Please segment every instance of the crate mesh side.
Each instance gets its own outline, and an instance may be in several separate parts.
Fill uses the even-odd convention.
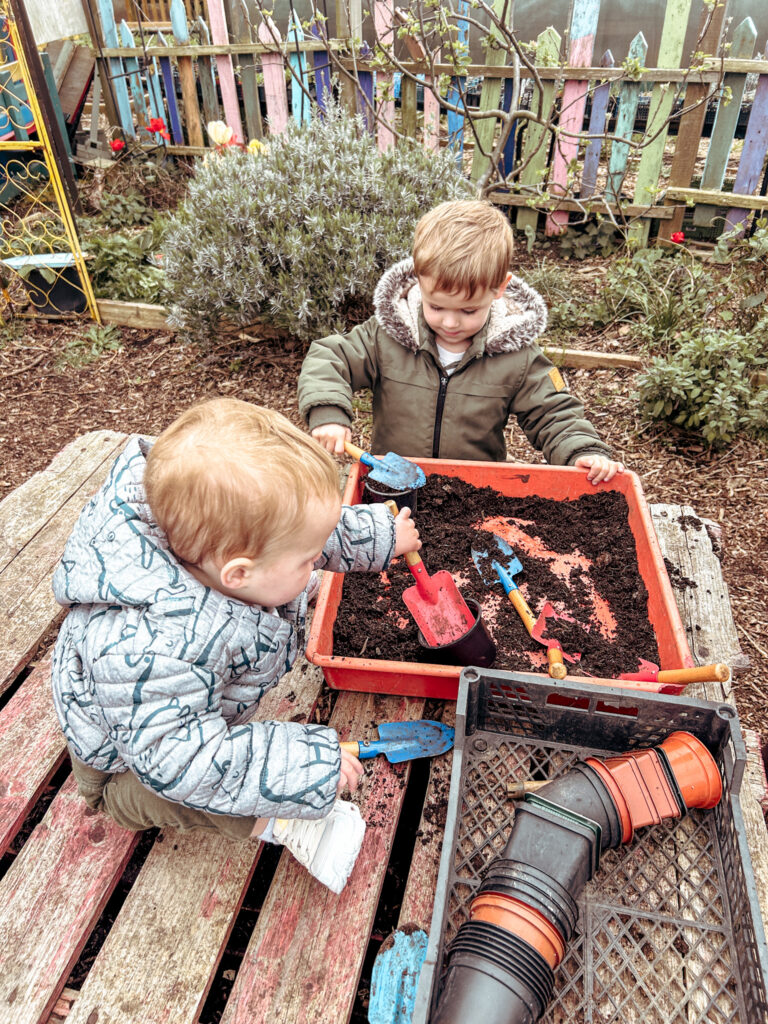
[[[746,886],[729,799],[724,799],[717,813],[699,812],[640,831],[629,845],[604,853],[597,878],[588,884],[579,900],[579,923],[556,975],[555,995],[543,1020],[550,1024],[578,1021],[658,1024],[752,1024],[766,1019],[765,984],[761,975]],[[459,819],[438,964],[438,980],[448,946],[467,916],[469,906],[486,867],[503,850],[509,835],[514,805],[507,797],[507,782],[514,779],[552,778],[569,770],[576,761],[604,751],[529,738],[541,731],[558,733],[559,725],[542,708],[518,692],[491,694],[482,718],[483,725],[494,724],[501,734],[481,730],[464,739],[464,768]],[[670,731],[669,721],[641,723],[634,748],[660,742]]]

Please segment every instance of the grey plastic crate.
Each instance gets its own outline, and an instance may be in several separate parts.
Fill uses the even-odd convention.
[[[515,807],[506,794],[508,779],[553,778],[587,756],[603,756],[659,744],[674,730],[686,730],[700,738],[715,756],[724,782],[724,796],[714,811],[693,811],[683,818],[640,830],[630,844],[603,853],[599,871],[581,894],[577,929],[556,972],[554,997],[542,1020],[550,1024],[755,1024],[768,1021],[768,952],[738,796],[747,758],[734,707],[684,698],[551,682],[532,675],[467,669],[461,675],[447,822],[428,948],[420,979],[412,1023],[427,1024],[439,993],[445,954],[467,912],[486,867],[505,847]]]

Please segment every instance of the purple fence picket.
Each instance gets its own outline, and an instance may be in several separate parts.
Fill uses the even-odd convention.
[[[757,187],[768,147],[768,74],[759,76],[748,124],[740,162],[733,188],[735,194],[751,195]],[[746,228],[750,211],[747,209],[731,208],[726,217],[725,233],[737,230],[741,235]],[[768,60],[768,45],[765,51],[765,59]]]
[[[607,81],[596,87],[593,93],[588,134],[595,137],[590,140],[585,155],[580,196],[582,198],[588,198],[594,193],[596,185],[597,175],[603,140],[600,136],[604,133],[607,113],[611,90],[611,82]],[[600,66],[608,68],[613,67],[615,62],[612,52],[609,48],[603,55]]]

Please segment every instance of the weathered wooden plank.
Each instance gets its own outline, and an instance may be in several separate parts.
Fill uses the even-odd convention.
[[[222,1024],[242,1024],[268,1020],[275,1024],[338,1024],[349,1017],[409,774],[408,764],[391,765],[383,758],[376,758],[366,773],[356,798],[367,825],[363,846],[348,884],[338,897],[316,881],[287,853],[283,855],[247,950],[222,1019]],[[363,738],[379,721],[421,718],[424,700],[346,693],[339,695],[331,722],[342,738]]]
[[[198,73],[203,106],[203,114],[206,124],[212,121],[221,120],[221,109],[219,103],[214,66],[214,58],[201,55],[198,59]],[[198,17],[197,24],[202,40],[210,41],[210,33],[208,25],[202,17]]]
[[[19,552],[47,523],[92,474],[109,465],[125,442],[127,435],[111,431],[95,431],[83,435],[71,442],[55,456],[49,466],[34,475],[5,497],[0,504],[0,574]]]
[[[444,818],[439,815],[440,810],[446,808],[452,770],[452,751],[431,760],[429,781],[405,889],[403,894],[397,928],[409,930],[413,926],[429,931],[434,902],[445,824]],[[447,703],[443,706],[442,721],[449,726],[455,726],[455,703]]]
[[[417,84],[415,80],[404,75],[401,82],[401,129],[404,136],[409,139],[415,139],[417,128]]]
[[[728,590],[705,523],[690,506],[653,504],[650,509],[656,532],[665,558],[675,569],[672,581],[674,594],[686,632],[687,641],[695,664],[727,663],[735,674],[746,668],[749,662],[742,653],[730,605]],[[729,696],[730,686],[717,683],[690,684],[685,691],[686,695],[711,700],[721,700]]]
[[[688,82],[683,101],[683,108],[694,107],[680,121],[670,172],[669,185],[688,187],[694,171],[707,108],[707,100],[711,90],[708,85]],[[702,40],[696,47],[700,52],[714,55],[718,53],[727,4],[721,3],[712,8],[705,6],[702,11],[698,35]],[[666,221],[659,226],[659,237],[669,239],[671,234],[680,230],[685,210],[681,207],[676,207],[672,220]]]
[[[141,78],[139,63],[135,55],[124,59],[124,65],[133,99],[134,113],[140,126],[146,129],[149,119],[143,83]],[[120,37],[123,46],[135,51],[136,47],[134,38],[125,21],[121,21],[119,29]],[[154,132],[152,136],[157,144],[160,140],[160,136]]]
[[[666,193],[669,198],[683,201],[700,198],[707,204],[739,208],[730,211],[729,215],[739,216],[752,210],[761,210],[768,209],[768,197],[732,192],[703,191],[698,189],[669,188]]]
[[[233,129],[235,141],[245,141],[239,107],[231,54],[226,53],[215,56],[224,113],[225,121]],[[223,0],[206,0],[212,43],[229,47],[230,43]]]
[[[262,140],[264,133],[261,111],[258,81],[260,61],[254,52],[239,55],[239,71],[243,97],[246,131],[249,139]],[[233,37],[238,42],[252,42],[252,28],[247,7],[244,0],[230,0],[231,24]]]
[[[119,57],[109,57],[108,61],[110,78],[121,126],[124,133],[132,138],[136,136],[127,83],[124,73],[123,60]],[[98,4],[104,41],[108,47],[116,47],[118,42],[118,33],[111,0],[98,0]]]
[[[545,184],[541,174],[548,165],[550,138],[543,125],[529,121],[525,134],[521,158],[524,166],[519,177],[520,186],[532,187]],[[558,61],[561,39],[555,28],[549,27],[538,36],[535,56],[536,64],[544,64]],[[556,86],[555,82],[542,83],[541,89],[535,86],[531,102],[531,110],[546,120],[552,110]],[[536,229],[539,211],[529,208],[518,210],[516,222],[517,229],[524,232]]]
[[[188,143],[192,146],[204,146],[197,92],[197,87],[192,56],[184,56],[178,55],[177,60]],[[189,43],[189,34],[186,11],[182,0],[171,0],[170,12],[173,36],[178,44],[185,45]]]
[[[618,100],[619,108],[614,133],[617,137],[611,144],[611,148],[606,189],[606,196],[609,202],[619,202],[629,155],[629,142],[632,138],[633,128],[642,87],[642,83],[635,81],[624,81],[620,87]],[[628,60],[644,62],[647,51],[647,43],[641,31],[633,39],[628,52]],[[618,141],[625,138],[628,142]]]
[[[596,87],[593,93],[588,134],[593,137],[588,143],[585,155],[580,194],[580,198],[587,198],[595,192],[597,174],[603,142],[602,136],[605,131],[607,110],[610,98],[611,88],[611,81],[606,81]],[[608,48],[603,55],[600,66],[610,67],[614,66],[615,62],[612,52]]]
[[[672,216],[671,208],[662,206],[640,207],[629,204],[608,203],[603,197],[594,198],[589,197],[583,201],[560,198],[543,198],[536,196],[535,201],[535,208],[541,210],[552,209],[558,207],[568,210],[605,213],[609,211],[618,216],[623,215],[627,217],[645,216],[658,219],[664,219]],[[530,208],[530,197],[521,194],[492,190],[489,194],[489,199],[496,205],[507,205]]]
[[[311,118],[309,92],[309,79],[307,57],[301,50],[297,52],[296,45],[304,40],[304,34],[298,17],[295,13],[289,23],[286,44],[288,48],[288,63],[291,70],[291,108],[294,121],[300,125],[309,123]]]
[[[379,71],[376,76],[376,107],[379,120],[375,128],[377,135],[377,143],[379,150],[383,152],[393,146],[395,141],[395,105],[393,91],[393,74]],[[392,47],[394,39],[394,27],[393,0],[373,0],[373,10],[375,37],[380,46],[387,50]]]
[[[759,77],[752,105],[739,166],[733,188],[734,193],[751,194],[758,186],[766,153],[768,149],[768,74],[764,74]],[[750,206],[745,203],[739,208],[730,210],[726,218],[725,233],[736,231],[743,233],[747,224]],[[768,45],[765,52],[768,59]]]
[[[0,945],[0,1024],[37,1024],[52,1009],[89,934],[98,919],[137,842],[138,834],[120,828],[104,815],[84,812],[84,805],[70,776],[0,883],[0,932],[4,940]]]
[[[113,435],[102,445],[94,441],[93,463],[86,458],[73,460],[75,441],[66,449],[59,461],[54,460],[55,472],[62,474],[61,482],[54,482],[50,466],[39,479],[33,478],[22,488],[33,500],[37,494],[42,497],[41,512],[31,514],[31,521],[38,527],[8,562],[0,575],[0,693],[5,690],[28,661],[46,632],[64,614],[51,592],[51,579],[68,537],[84,505],[102,483],[124,441],[122,435]],[[7,519],[10,539],[6,552],[25,537],[24,530],[17,517],[23,505],[23,495],[12,494],[3,504]],[[73,479],[67,468],[74,462],[82,475]],[[41,495],[47,481],[51,482],[51,495]]]
[[[665,123],[673,108],[675,93],[673,89],[656,85],[652,94],[646,130],[647,135],[656,137],[643,149],[638,168],[634,197],[635,205],[650,205],[654,200],[659,181],[668,129]],[[658,58],[659,66],[679,67],[680,63],[692,0],[668,0],[666,7]],[[630,229],[630,237],[642,247],[647,244],[650,227],[648,220],[640,220]]]
[[[284,131],[287,126],[289,116],[282,54],[279,52],[263,53],[262,66],[269,130],[271,134],[278,134]],[[264,44],[271,42],[278,51],[281,38],[279,31],[271,18],[266,18],[258,27],[258,41]]]
[[[700,189],[720,191],[723,184],[727,163],[737,126],[746,85],[746,76],[742,74],[727,73],[724,78],[700,185]],[[751,18],[745,18],[734,32],[730,53],[741,58],[749,58],[753,54],[757,36],[757,30]],[[698,203],[693,212],[693,222],[697,225],[709,225],[715,210],[711,207]],[[730,99],[726,102],[726,90],[730,90]]]
[[[558,131],[555,137],[555,146],[550,179],[550,190],[556,195],[567,194],[569,165],[579,154],[579,135],[582,127],[588,87],[588,80],[565,80],[562,95]],[[591,64],[600,5],[600,0],[574,0],[570,26],[569,63],[574,67],[587,66]],[[558,210],[549,214],[546,219],[545,232],[547,236],[557,236],[566,230],[568,219],[568,211]]]
[[[65,757],[65,745],[52,702],[50,690],[50,653],[34,669],[0,714],[0,856],[5,852],[45,786]]]
[[[476,182],[488,168],[489,155],[492,151],[496,121],[496,117],[488,117],[480,120],[476,118],[473,122],[475,141],[471,171],[471,179]],[[482,113],[499,108],[501,93],[502,78],[486,75],[483,81],[478,110]],[[488,37],[500,44],[497,49],[489,45],[485,54],[485,61],[488,68],[502,67],[506,64],[507,52],[502,35],[496,25],[492,23]],[[492,9],[499,20],[511,18],[511,7],[506,0],[493,0]]]
[[[748,756],[744,779],[740,793],[740,802],[745,824],[745,829],[763,921],[764,928],[768,933],[768,834],[763,806],[766,798],[765,785],[765,771],[760,754],[760,736],[752,730],[743,729]]]

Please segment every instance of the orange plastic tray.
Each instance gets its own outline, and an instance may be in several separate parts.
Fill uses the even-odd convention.
[[[344,574],[326,573],[319,594],[306,652],[309,661],[322,667],[329,686],[335,689],[456,700],[461,667],[338,656],[333,654],[333,627],[342,597]],[[662,670],[694,665],[638,475],[626,472],[597,487],[623,493],[629,506],[629,524],[635,539],[638,567],[648,592],[648,618],[656,636]],[[587,482],[585,471],[570,468],[503,463],[414,459],[428,476],[436,474],[455,477],[479,487],[489,486],[510,497],[538,496],[558,500],[574,499],[595,491],[595,486]],[[345,504],[360,503],[366,469],[358,462],[351,467],[343,499]],[[645,682],[621,681],[625,688],[679,693],[684,687]],[[589,682],[588,677],[577,677],[579,683]]]

